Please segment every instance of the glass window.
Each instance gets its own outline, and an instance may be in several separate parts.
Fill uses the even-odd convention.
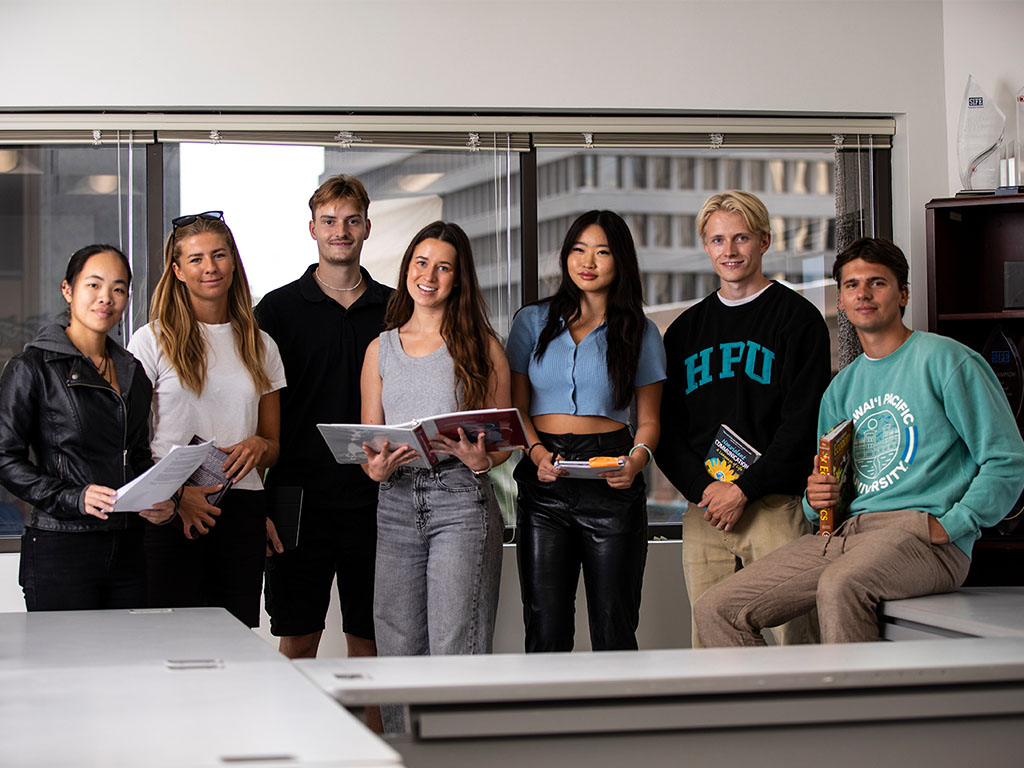
[[[134,320],[136,325],[145,319],[148,308],[145,237],[145,149],[137,145],[105,141],[98,146],[38,145],[10,145],[0,147],[0,342],[0,369],[33,338],[41,327],[62,318],[66,305],[60,289],[70,255],[83,246],[99,243],[117,246],[131,259],[134,277],[130,302],[121,325],[110,333],[124,345]],[[19,535],[29,506],[0,487],[0,536]]]
[[[631,158],[632,176],[632,186],[637,189],[646,189],[648,185],[647,158],[640,156]]]
[[[788,188],[786,183],[787,173],[786,175],[787,166],[784,160],[778,159],[773,159],[768,162],[768,169],[770,177],[770,191],[774,194],[778,195],[788,192]]]
[[[653,188],[658,189],[666,190],[671,188],[671,158],[662,156],[658,156],[651,159],[653,170]]]
[[[653,244],[654,248],[668,248],[672,246],[671,237],[671,223],[672,217],[667,214],[652,214],[651,221]]]
[[[682,215],[677,217],[679,222],[679,233],[680,231],[679,245],[683,247],[692,247],[697,244],[696,219],[696,215]]]
[[[633,235],[637,249],[646,248],[649,244],[648,227],[649,217],[644,214],[634,214],[626,214],[624,217],[628,224]]]
[[[754,192],[763,192],[765,188],[765,183],[764,179],[765,173],[765,160],[752,159],[747,161],[749,182],[748,187],[749,191]]]
[[[744,179],[750,180],[769,206],[787,214],[771,217],[773,243],[762,263],[766,275],[787,282],[826,312],[825,293],[820,286],[833,260],[835,201],[832,186],[822,186],[822,174],[832,175],[833,155],[832,151],[676,150],[622,150],[616,155],[600,156],[601,163],[628,167],[634,183],[641,167],[651,170],[651,184],[643,196],[627,196],[615,189],[599,188],[550,202],[541,200],[537,206],[541,239],[539,296],[548,296],[556,289],[558,276],[557,253],[561,238],[576,215],[593,208],[619,209],[629,225],[638,249],[648,315],[663,332],[680,313],[718,287],[718,280],[696,235],[696,215],[706,196],[730,188],[743,188]],[[654,466],[646,471],[649,491],[649,516],[652,526],[679,522],[686,502]],[[538,150],[538,172],[548,164],[564,157],[564,149]],[[676,180],[663,188],[661,181],[664,168],[675,168]],[[789,188],[786,180],[802,178],[803,187]],[[588,157],[591,150],[580,150],[579,156]],[[698,170],[700,193],[695,192]]]
[[[727,159],[723,160],[724,170],[724,189],[743,189],[742,172],[743,170],[742,161],[738,159]]]
[[[718,179],[719,169],[719,160],[716,158],[703,158],[701,162],[702,178],[702,190],[718,190],[721,186]]]
[[[696,158],[692,157],[683,157],[675,159],[678,180],[677,184],[680,189],[695,189],[696,165]]]
[[[479,279],[496,332],[507,335],[512,315],[519,305],[518,273],[514,284],[510,279],[510,265],[519,263],[518,237],[513,241],[508,223],[509,205],[518,205],[519,160],[517,153],[379,149],[309,146],[184,143],[164,145],[164,223],[179,214],[221,209],[234,234],[249,277],[255,301],[274,288],[296,279],[318,256],[308,231],[310,196],[326,177],[339,173],[355,174],[363,181],[370,196],[371,236],[366,241],[360,261],[378,281],[395,286],[402,255],[413,236],[425,225],[437,219],[455,220],[471,239]],[[511,475],[514,459],[491,473],[506,523],[515,523],[515,497]],[[549,195],[568,190],[570,158],[544,168],[538,179]],[[542,239],[558,239],[564,233],[558,226],[540,230]]]
[[[176,214],[223,208],[239,242],[256,300],[271,289],[297,277],[317,256],[308,234],[308,197],[325,176],[338,172],[354,173],[366,181],[372,200],[373,237],[367,241],[363,262],[381,282],[394,283],[399,259],[413,233],[436,217],[459,222],[470,236],[483,289],[496,329],[504,335],[520,300],[521,232],[519,212],[519,154],[512,152],[406,149],[370,145],[308,144],[243,145],[199,140],[205,131],[163,139],[163,227]],[[632,229],[639,253],[650,317],[664,330],[679,312],[718,287],[718,282],[696,235],[696,212],[706,195],[729,188],[746,188],[765,197],[772,213],[773,244],[763,263],[766,274],[788,281],[820,306],[835,295],[820,288],[830,269],[836,240],[836,169],[833,151],[666,149],[608,149],[536,149],[538,217],[525,231],[537,234],[538,295],[551,295],[560,278],[558,251],[567,228],[578,213],[595,207],[622,211]],[[159,275],[147,274],[145,150],[104,142],[99,146],[0,146],[0,284],[4,293],[0,362],[6,361],[60,305],[57,289],[65,260],[75,248],[98,239],[121,244],[132,258],[136,277],[130,316],[120,333],[123,339],[148,318],[148,288]],[[678,520],[684,503],[654,469],[648,471],[652,522]],[[513,520],[511,481],[498,479],[507,522]],[[160,253],[148,255],[154,265],[160,262]]]

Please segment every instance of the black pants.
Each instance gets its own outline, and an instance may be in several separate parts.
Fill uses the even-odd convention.
[[[143,530],[141,526],[132,526],[126,529],[79,532],[54,531],[25,527],[22,539],[19,582],[23,588],[27,611],[112,609],[119,608],[139,608],[145,606],[145,570],[143,554]]]
[[[575,595],[582,566],[589,616],[591,642],[594,650],[628,650],[637,648],[636,633],[647,548],[646,485],[639,473],[629,489],[614,490],[603,480],[561,478],[550,484],[538,481],[534,463],[525,455],[513,473],[518,485],[518,561],[524,611],[527,652],[566,651],[573,649],[575,621]],[[538,433],[545,447],[565,459],[580,460],[602,455],[626,455],[633,444],[627,428],[615,432],[591,435],[557,435]]]
[[[146,527],[145,544],[149,603],[151,607],[192,607],[213,606],[225,608],[249,627],[258,627],[260,622],[260,602],[266,541],[267,492],[230,489],[221,503],[221,513],[208,533],[192,540],[186,538],[180,527],[172,525]]]

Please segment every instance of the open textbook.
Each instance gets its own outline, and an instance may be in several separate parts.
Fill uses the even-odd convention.
[[[181,446],[174,446],[168,454],[148,470],[117,490],[117,498],[114,508],[114,512],[135,512],[151,508],[155,504],[170,498],[205,460],[213,445],[210,440],[197,445]]]
[[[318,424],[319,429],[337,462],[341,464],[366,464],[367,457],[362,447],[364,443],[379,451],[386,441],[393,449],[406,444],[416,450],[419,457],[408,466],[428,468],[447,457],[431,450],[430,440],[439,434],[458,440],[458,430],[461,426],[468,437],[474,440],[483,431],[488,451],[508,450],[525,447],[527,441],[524,424],[517,408],[502,409],[486,409],[454,412],[394,425]]]

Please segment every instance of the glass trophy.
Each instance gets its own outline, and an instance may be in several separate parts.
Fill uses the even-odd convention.
[[[969,76],[961,108],[957,140],[958,167],[964,190],[994,189],[998,186],[1000,152],[1004,138],[1005,116],[992,100],[984,93],[973,76]]]
[[[1024,185],[1024,87],[1016,95],[1016,152],[1015,152],[1013,173],[1010,174],[1010,185]]]

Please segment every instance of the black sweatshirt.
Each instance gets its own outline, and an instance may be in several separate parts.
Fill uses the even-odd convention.
[[[803,494],[816,450],[816,426],[819,403],[830,378],[830,347],[827,327],[817,307],[782,284],[773,283],[749,304],[726,307],[715,292],[674,320],[663,338],[668,362],[661,414],[661,435],[656,457],[661,471],[688,500],[697,503],[712,480],[703,465],[715,436],[723,422],[763,454],[735,483],[751,501],[770,493]]]

